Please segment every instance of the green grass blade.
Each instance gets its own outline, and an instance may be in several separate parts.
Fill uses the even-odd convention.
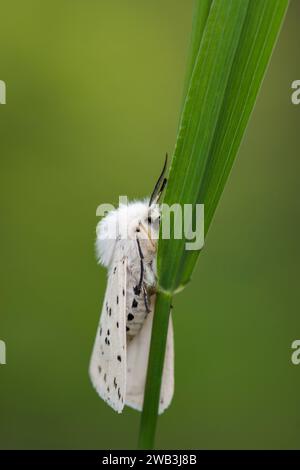
[[[196,0],[195,3],[191,37],[190,41],[189,54],[187,65],[187,70],[185,79],[184,92],[183,91],[184,102],[186,96],[194,66],[195,64],[203,34],[212,3],[213,0],[204,0],[200,1]]]
[[[199,186],[197,202],[205,204],[205,233],[207,233],[219,200],[227,180],[256,100],[262,81],[288,5],[288,0],[251,0],[230,75],[211,149],[203,180]],[[185,259],[182,267],[180,283],[184,285],[189,281],[199,254],[199,252],[193,251]]]
[[[175,203],[196,205],[200,183],[203,179],[219,116],[232,65],[247,11],[249,0],[214,0],[211,7],[194,66],[181,121],[174,155],[170,171],[169,180],[164,201],[170,206]],[[174,239],[171,227],[171,240],[160,240],[158,258],[158,271],[160,287],[164,290],[174,292],[181,284],[181,262],[190,255],[185,250],[185,239]]]
[[[208,230],[219,199],[227,179],[255,102],[261,84],[288,4],[288,0],[252,0],[249,5],[246,19],[230,76],[212,148],[210,154],[210,158],[203,184],[199,192],[198,199],[204,201],[206,208],[206,222]]]
[[[197,203],[205,203],[205,232],[207,232],[242,138],[288,5],[288,0],[212,0],[210,7],[207,1],[202,9],[198,0],[198,7],[195,11],[194,27],[187,76],[190,79],[172,163],[164,202],[170,205],[190,203],[194,208]],[[139,446],[152,449],[157,421],[157,414],[170,306],[172,295],[189,280],[200,251],[185,251],[185,239],[175,240],[171,230],[171,240],[161,239],[159,243],[158,264],[159,291],[153,325],[143,412],[141,422]]]

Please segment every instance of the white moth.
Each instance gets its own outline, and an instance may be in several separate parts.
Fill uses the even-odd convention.
[[[167,162],[167,157],[163,169],[150,199],[130,203],[108,213],[99,223],[97,232],[96,247],[98,259],[108,270],[108,281],[101,315],[90,363],[89,371],[92,383],[98,393],[115,411],[122,413],[125,404],[137,410],[142,411],[151,333],[155,303],[156,281],[156,251],[159,232],[160,212],[158,202],[166,182],[164,175]],[[159,413],[163,412],[170,404],[174,390],[174,353],[172,320],[170,316],[160,398]]]

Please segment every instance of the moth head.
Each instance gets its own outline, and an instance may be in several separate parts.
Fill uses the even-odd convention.
[[[143,201],[135,201],[130,203],[123,209],[119,207],[119,227],[122,238],[127,240],[129,242],[127,246],[133,245],[136,251],[136,240],[138,239],[143,250],[146,254],[155,252],[159,233],[159,217],[160,219],[159,207],[153,206],[149,207],[149,200]]]
[[[146,251],[152,252],[156,252],[157,243],[159,236],[160,214],[159,200],[165,187],[167,180],[165,177],[168,159],[168,153],[166,155],[163,168],[156,183],[153,191],[149,199],[142,202],[134,202],[127,206],[127,222],[128,238],[135,241],[137,237]]]
[[[146,201],[144,208],[143,213],[141,213],[138,221],[135,227],[135,235],[139,240],[142,246],[146,252],[152,253],[156,252],[157,244],[159,236],[160,214],[159,204],[149,206],[148,201]]]
[[[143,201],[134,201],[128,204],[122,204],[116,209],[109,212],[99,223],[97,227],[96,252],[99,262],[108,267],[112,262],[116,248],[120,246],[117,242],[122,240],[122,246],[125,255],[130,256],[136,249],[136,240],[138,238],[143,251],[146,255],[155,253],[159,236],[160,214],[159,200],[167,181],[165,177],[168,156],[166,156],[163,168],[150,198]]]

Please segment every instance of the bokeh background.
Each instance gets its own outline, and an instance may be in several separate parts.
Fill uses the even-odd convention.
[[[7,343],[7,365],[0,367],[0,448],[135,448],[140,414],[128,408],[120,417],[98,398],[89,381],[87,369],[106,283],[106,271],[95,264],[94,247],[97,205],[103,202],[117,203],[119,193],[141,198],[150,193],[161,167],[165,151],[173,151],[181,102],[193,6],[193,0],[114,1],[78,0],[25,1],[1,2],[0,55],[0,78],[7,83],[7,104],[0,107],[0,205],[1,297],[0,338]],[[300,108],[291,104],[291,82],[300,78],[299,45],[300,1],[293,0],[235,165],[217,211],[192,282],[174,301],[174,314],[176,349],[176,393],[171,407],[159,420],[157,443],[158,448],[286,448],[299,448],[300,414],[300,368],[291,364],[291,342],[300,337],[299,295],[300,231],[299,170],[299,138]]]

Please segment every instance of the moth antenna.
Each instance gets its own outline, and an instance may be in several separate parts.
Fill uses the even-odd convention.
[[[166,153],[164,165],[161,173],[156,183],[153,191],[149,201],[149,207],[153,204],[154,200],[158,200],[158,199],[162,192],[163,188],[164,188],[167,181],[164,177],[167,165],[168,157],[168,153]]]
[[[163,182],[162,183],[161,187],[158,193],[156,200],[156,202],[158,202],[164,189],[166,185],[168,180],[166,179],[168,178],[164,178]]]

